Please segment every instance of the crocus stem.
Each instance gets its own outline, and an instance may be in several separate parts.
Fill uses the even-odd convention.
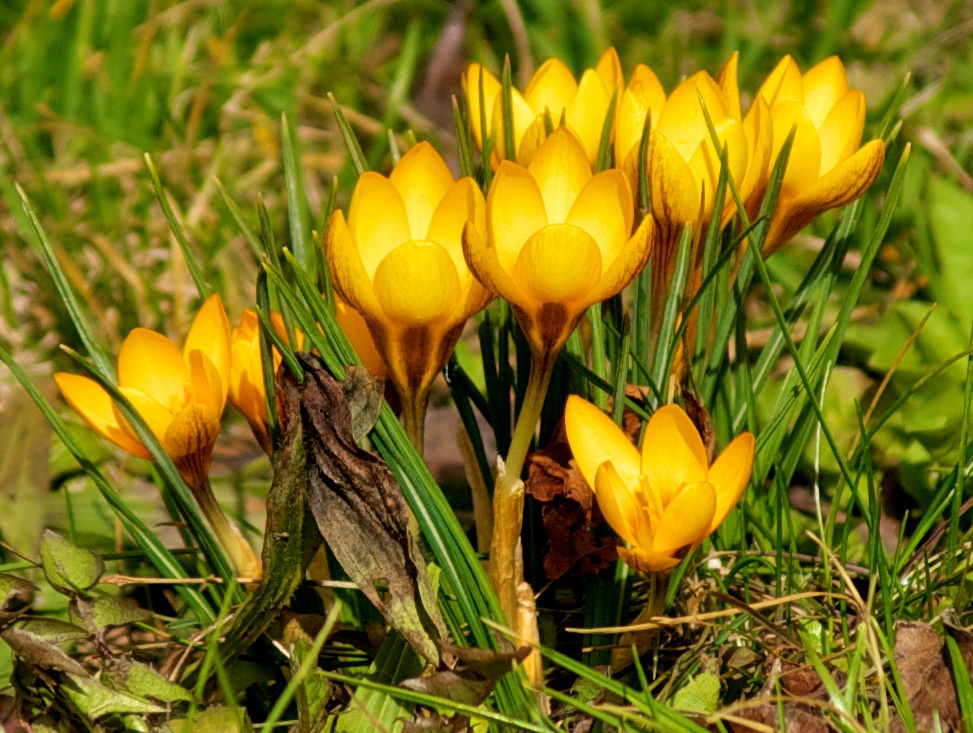
[[[490,578],[504,614],[521,643],[533,643],[538,637],[536,610],[533,606],[533,591],[523,578],[523,563],[521,539],[524,499],[524,486],[520,476],[544,402],[556,354],[533,355],[524,399],[514,432],[507,459],[498,474],[493,497],[494,524],[490,553]],[[534,683],[540,684],[544,679],[539,655],[530,663],[525,664]]]
[[[534,354],[532,360],[524,400],[515,427],[505,464],[506,481],[508,490],[519,481],[525,460],[534,436],[536,426],[540,416],[552,374],[556,354],[539,355]]]
[[[208,477],[204,476],[199,480],[189,484],[203,513],[227,554],[238,577],[259,579],[262,574],[261,564],[251,547],[236,527],[231,524],[217,502],[212,490]]]
[[[402,405],[402,421],[405,432],[419,455],[423,457],[424,447],[424,425],[428,399],[428,389],[420,392],[406,393],[400,393]]]

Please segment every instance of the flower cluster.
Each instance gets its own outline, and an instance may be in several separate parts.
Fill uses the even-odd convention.
[[[776,207],[764,229],[763,252],[768,256],[822,211],[851,202],[869,188],[881,169],[885,151],[880,139],[861,145],[866,109],[862,92],[849,88],[842,62],[832,57],[803,73],[787,56],[761,85],[744,114],[734,55],[716,78],[701,70],[667,93],[651,69],[640,64],[626,83],[618,55],[611,49],[578,79],[556,58],[541,65],[525,90],[507,89],[479,64],[470,65],[463,78],[469,133],[483,153],[485,191],[472,176],[456,178],[430,143],[419,143],[403,155],[388,176],[368,170],[359,177],[346,212],[337,209],[328,223],[323,243],[335,292],[337,319],[372,372],[386,374],[397,394],[405,429],[421,453],[424,415],[431,385],[452,352],[467,321],[496,297],[507,300],[531,349],[531,368],[511,446],[497,478],[491,575],[508,619],[524,616],[519,538],[523,499],[522,470],[558,354],[588,308],[619,294],[652,259],[653,319],[669,295],[677,244],[688,226],[696,239],[711,222],[721,228],[753,219],[767,192],[772,170],[789,136],[793,140]],[[573,397],[567,408],[567,432],[580,469],[594,489],[608,522],[628,545],[621,557],[641,571],[668,571],[722,521],[749,481],[753,436],[738,436],[711,467],[693,426],[677,406],[659,408],[648,427],[640,456],[602,412]],[[181,351],[164,336],[141,328],[130,333],[119,354],[119,387],[198,494],[214,525],[224,521],[209,492],[206,476],[227,399],[244,414],[263,448],[272,453],[258,319],[248,310],[232,334],[218,296],[205,302]],[[84,377],[60,374],[57,381],[67,401],[98,433],[129,452],[147,458],[149,453],[103,388]],[[716,211],[723,160],[729,185],[721,209]],[[649,193],[648,210],[638,208],[640,192]],[[698,287],[699,257],[688,281]]]

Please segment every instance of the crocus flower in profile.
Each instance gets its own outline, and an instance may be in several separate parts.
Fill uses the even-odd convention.
[[[230,381],[230,329],[220,296],[214,295],[207,299],[196,316],[182,351],[164,335],[144,328],[133,329],[123,342],[118,359],[119,389],[143,418],[189,484],[194,486],[204,480],[210,466],[213,447],[219,434]],[[149,459],[149,453],[103,388],[87,377],[66,373],[57,373],[55,379],[66,401],[92,429],[116,445],[137,456]]]
[[[711,466],[708,462],[704,446],[697,430],[683,410],[675,405],[664,406],[655,412],[646,427],[641,453],[611,419],[595,406],[576,396],[570,396],[565,410],[565,424],[568,440],[578,468],[595,492],[599,507],[607,522],[628,546],[618,548],[620,558],[636,570],[643,572],[665,572],[672,569],[718,527],[737,503],[751,476],[755,442],[752,434],[744,433],[736,437]]]
[[[424,417],[430,386],[451,353],[467,319],[486,305],[492,297],[470,273],[463,256],[462,233],[468,221],[474,230],[485,230],[483,195],[471,177],[454,180],[441,156],[427,143],[421,143],[405,153],[388,178],[374,172],[366,172],[358,179],[346,219],[340,210],[334,213],[326,231],[325,245],[337,293],[363,316],[402,403],[404,424],[414,444],[421,449]]]
[[[513,88],[511,96],[515,160],[526,167],[546,137],[545,112],[555,128],[564,116],[566,126],[580,139],[590,164],[596,161],[603,129],[612,97],[621,90],[622,72],[617,53],[612,47],[603,54],[595,68],[586,70],[578,81],[561,60],[552,58],[543,63],[536,71],[523,94]],[[463,79],[474,139],[482,150],[484,137],[494,136],[492,160],[495,169],[505,157],[506,141],[504,137],[501,82],[475,62],[469,66]],[[487,125],[486,136],[480,126],[484,118]],[[484,107],[480,104],[481,83]]]
[[[737,208],[732,194],[727,190],[722,211],[713,213],[721,167],[720,153],[706,119],[708,113],[719,145],[726,148],[728,172],[743,202],[747,202],[764,176],[771,152],[771,123],[765,104],[758,99],[746,121],[741,120],[736,78],[735,56],[721,75],[721,85],[703,70],[681,82],[667,99],[655,75],[645,66],[638,67],[621,98],[616,133],[616,154],[635,187],[638,178],[640,141],[646,116],[651,114],[646,166],[651,192],[651,210],[659,232],[653,259],[653,312],[657,318],[668,296],[680,237],[685,226],[694,225],[704,229],[714,215],[719,217],[721,226],[728,223]],[[746,128],[754,129],[754,144],[749,143]]]
[[[226,403],[230,381],[230,328],[220,296],[214,295],[206,300],[195,318],[182,350],[162,334],[143,328],[135,328],[124,340],[118,356],[118,388],[146,423],[180,472],[230,557],[239,574],[246,577],[260,577],[260,564],[247,542],[228,521],[214,498],[208,479],[214,445],[221,430],[221,417]],[[57,373],[54,378],[66,401],[95,432],[133,455],[149,459],[149,453],[107,392],[90,378],[68,373]]]
[[[269,455],[272,451],[268,430],[267,404],[259,335],[259,319],[254,311],[244,309],[239,325],[231,332],[231,357],[229,401],[247,420],[258,442]],[[361,315],[336,298],[334,315],[366,367],[376,377],[383,378],[385,374],[384,365]],[[269,318],[276,332],[283,340],[287,338],[282,318],[278,312],[272,311]],[[273,348],[272,361],[275,375],[282,359],[278,351]],[[298,331],[296,349],[302,349],[304,340],[303,334]]]
[[[502,163],[493,180],[486,202],[487,238],[474,226],[468,226],[464,238],[464,249],[471,271],[487,290],[506,299],[511,305],[537,360],[545,360],[557,354],[587,308],[620,292],[646,264],[652,246],[653,220],[648,216],[633,234],[634,196],[628,178],[617,168],[592,175],[584,148],[571,130],[559,128],[541,145],[528,168],[509,161]]]
[[[769,106],[773,124],[773,160],[775,160],[788,135],[797,127],[778,202],[764,246],[765,255],[771,254],[823,211],[844,205],[860,197],[874,182],[884,164],[885,148],[883,141],[876,139],[861,146],[866,110],[864,95],[860,90],[849,88],[844,66],[838,57],[831,57],[821,62],[802,75],[793,58],[785,56],[761,86],[758,95]]]

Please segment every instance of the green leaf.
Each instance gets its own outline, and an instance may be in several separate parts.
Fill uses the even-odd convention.
[[[153,668],[140,662],[120,658],[113,662],[109,672],[112,682],[137,696],[150,698],[164,702],[194,701],[193,695],[183,687],[170,681]]]
[[[973,198],[957,185],[944,178],[932,176],[929,182],[929,199],[928,214],[939,262],[937,295],[955,314],[962,314],[965,320],[969,318],[969,285],[973,280],[973,260],[970,256],[970,233],[973,229]]]
[[[74,641],[88,638],[91,634],[85,629],[72,623],[53,618],[40,617],[27,619],[17,624],[17,628],[34,634],[53,644],[58,644],[69,641]]]
[[[95,679],[72,675],[70,681],[61,685],[61,691],[81,712],[93,721],[107,715],[120,714],[149,714],[165,712],[165,708],[136,696],[110,688]]]
[[[245,710],[241,708],[213,707],[198,712],[190,718],[170,721],[168,728],[171,733],[252,733],[253,728]]]
[[[715,712],[719,703],[721,687],[719,674],[709,671],[703,671],[696,675],[673,696],[672,706],[679,709],[706,712]]]
[[[29,604],[38,589],[33,583],[17,576],[5,573],[0,573],[0,611],[17,610]]]
[[[75,675],[84,676],[89,673],[75,660],[41,636],[28,630],[14,627],[0,632],[0,636],[10,647],[15,654],[23,659],[28,665],[42,669],[55,670]]]
[[[101,597],[94,600],[77,599],[72,603],[71,610],[93,633],[107,626],[122,626],[138,622],[144,622],[151,618],[151,612],[141,608],[129,600],[121,598]]]
[[[58,590],[65,593],[83,592],[96,584],[104,571],[104,563],[101,557],[88,550],[76,547],[56,533],[49,529],[45,531],[40,550],[44,573],[51,585]]]

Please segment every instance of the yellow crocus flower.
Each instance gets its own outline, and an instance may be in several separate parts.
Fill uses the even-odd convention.
[[[788,135],[796,125],[796,132],[776,209],[764,247],[765,256],[771,254],[823,211],[844,205],[861,196],[874,182],[884,164],[885,148],[883,141],[876,139],[861,146],[866,110],[864,95],[860,90],[849,88],[844,66],[836,55],[824,60],[802,75],[793,58],[785,56],[761,86],[757,97],[768,105],[773,122],[773,160],[775,160]]]
[[[346,219],[341,210],[335,212],[326,230],[325,245],[336,292],[363,316],[402,403],[404,424],[415,445],[421,450],[424,415],[430,386],[450,355],[467,319],[486,305],[492,297],[472,276],[463,257],[462,231],[469,220],[474,231],[485,230],[483,195],[471,177],[454,180],[441,156],[425,141],[404,154],[388,178],[374,172],[364,172],[356,185]]]
[[[259,577],[260,565],[248,544],[228,522],[213,497],[208,478],[213,449],[221,428],[221,417],[226,403],[230,381],[230,328],[222,301],[216,294],[206,300],[194,320],[182,350],[162,334],[143,328],[132,329],[122,344],[118,358],[118,388],[146,423],[180,472],[240,574],[246,577]],[[54,378],[65,400],[95,432],[133,455],[150,459],[149,453],[107,392],[96,382],[86,377],[68,373],[56,373]]]
[[[262,370],[259,333],[259,319],[254,311],[247,309],[242,314],[240,323],[231,333],[231,357],[229,401],[247,420],[258,442],[269,455],[272,451],[267,426],[266,394]],[[385,369],[363,318],[340,299],[335,300],[335,317],[369,372],[380,379],[385,377]],[[273,310],[270,315],[271,322],[277,334],[286,340],[286,331],[280,314]],[[273,349],[272,358],[275,375],[282,359],[278,351]],[[303,348],[304,338],[302,333],[297,332],[297,350]]]
[[[207,299],[196,316],[182,350],[162,334],[143,328],[132,329],[122,344],[118,359],[119,389],[143,418],[189,484],[197,484],[209,469],[213,447],[219,433],[230,380],[230,329],[220,296],[214,295]],[[139,457],[149,458],[148,452],[105,390],[91,379],[76,374],[58,373],[54,377],[66,401],[92,429],[111,442]]]
[[[583,146],[571,131],[560,127],[541,145],[528,168],[504,160],[494,178],[486,200],[487,237],[470,225],[464,235],[464,251],[472,273],[490,292],[506,299],[511,305],[537,359],[557,354],[587,308],[620,292],[646,264],[652,244],[653,220],[647,216],[633,236],[634,196],[627,177],[616,168],[593,175]]]
[[[720,155],[704,115],[704,104],[720,146],[726,148],[729,174],[742,200],[747,203],[764,176],[771,152],[771,127],[766,105],[758,101],[746,121],[741,120],[736,78],[736,56],[726,66],[719,83],[703,70],[681,82],[667,99],[655,75],[645,66],[639,66],[622,96],[616,132],[616,153],[634,186],[638,179],[640,141],[646,116],[651,115],[647,168],[651,194],[651,209],[659,231],[653,261],[652,282],[653,312],[658,314],[667,299],[680,238],[685,225],[699,226],[697,232],[704,230],[712,217],[720,168]],[[720,218],[721,226],[725,226],[736,211],[734,198],[728,188]],[[753,143],[748,142],[747,128],[755,130]]]
[[[550,58],[537,69],[523,94],[515,89],[511,89],[512,118],[517,162],[527,167],[546,135],[545,110],[549,111],[553,126],[558,127],[563,114],[567,126],[581,141],[591,166],[596,162],[603,128],[612,97],[621,89],[622,73],[619,58],[614,48],[610,48],[602,56],[595,68],[586,70],[578,81],[561,59]],[[484,136],[481,126],[480,88],[482,83],[487,136],[494,134],[492,164],[495,169],[505,157],[506,148],[502,120],[502,87],[500,82],[479,64],[469,65],[463,79],[474,140],[482,150]]]
[[[751,476],[755,442],[750,432],[737,436],[711,466],[699,433],[684,411],[675,404],[657,409],[646,426],[641,453],[628,439],[622,430],[598,408],[573,394],[568,399],[565,414],[565,427],[569,443],[579,470],[594,490],[602,513],[608,523],[629,547],[618,547],[620,558],[636,570],[643,572],[665,572],[672,569],[718,527],[737,503]]]

